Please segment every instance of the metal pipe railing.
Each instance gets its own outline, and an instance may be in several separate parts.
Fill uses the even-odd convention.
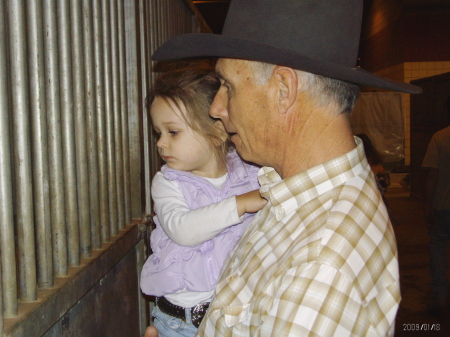
[[[99,175],[98,144],[96,96],[95,65],[94,46],[95,40],[93,16],[93,8],[91,0],[83,0],[83,14],[84,43],[85,77],[85,89],[86,111],[88,152],[89,174],[89,194],[90,214],[91,236],[91,243],[92,249],[101,249],[100,195],[99,188]]]
[[[106,123],[105,96],[105,64],[103,58],[104,56],[102,12],[102,0],[97,0],[93,2],[93,23],[95,40],[94,45],[95,79],[96,106],[97,124],[98,165],[99,169],[99,191],[101,239],[102,242],[109,242],[111,234],[109,223],[110,221],[108,189],[108,173],[107,150]]]
[[[51,216],[49,187],[50,183],[48,161],[47,103],[45,97],[45,78],[43,26],[42,17],[42,6],[41,1],[31,0],[27,6],[28,59],[29,71],[30,111],[32,135],[32,145],[34,201],[34,219],[36,231],[36,238],[37,242],[42,244],[37,245],[37,268],[38,286],[44,288],[53,287],[53,262]]]
[[[50,199],[52,234],[53,266],[55,277],[59,277],[66,276],[68,268],[67,251],[67,239],[65,213],[65,194],[63,166],[62,160],[63,154],[61,128],[61,121],[59,67],[58,46],[56,15],[56,3],[52,0],[43,0],[44,47],[47,119],[48,145],[48,159],[50,184],[49,188],[50,192]]]
[[[19,289],[20,299],[24,301],[34,301],[37,295],[35,242],[33,204],[32,176],[31,141],[29,115],[28,69],[27,60],[25,13],[25,4],[17,1],[7,1],[8,17],[10,60],[14,60],[10,64],[11,97],[13,154],[14,160],[15,184],[14,188],[16,197],[15,203],[18,244],[19,278]]]
[[[11,317],[17,315],[17,308],[18,304],[17,297],[16,260],[15,254],[14,225],[13,194],[13,188],[12,159],[10,153],[11,146],[10,139],[10,121],[9,114],[10,108],[8,76],[7,48],[6,43],[7,39],[4,38],[0,40],[0,238],[1,270],[2,274],[0,280],[2,284],[2,311],[0,311],[0,319],[3,320],[3,317]],[[5,9],[4,2],[0,0],[0,36],[7,36],[5,21]]]
[[[114,109],[112,80],[113,81],[112,71],[111,25],[109,0],[102,0],[102,14],[104,55],[103,60],[105,67],[104,71],[105,99],[106,125],[106,142],[108,173],[108,188],[109,204],[110,226],[110,233],[112,236],[116,236],[118,232],[117,187],[116,175],[115,152],[114,121]]]
[[[69,276],[69,267],[79,267],[82,259],[92,256],[92,249],[99,249],[134,219],[142,217],[151,212],[150,186],[153,175],[159,168],[159,159],[146,110],[144,100],[155,77],[150,56],[159,45],[172,36],[192,31],[192,13],[182,0],[0,0],[0,77],[0,336],[6,333],[19,314],[24,317],[22,302],[34,302],[37,298],[39,288],[52,288],[60,283],[54,279]]]
[[[72,62],[74,97],[74,113],[76,162],[78,206],[79,232],[79,254],[83,258],[91,256],[91,233],[89,183],[88,158],[87,137],[86,99],[85,90],[85,72],[86,74],[84,47],[84,23],[82,11],[82,2],[79,0],[70,0],[70,7],[71,32],[72,50]]]
[[[125,13],[124,2],[119,0],[118,5],[118,37],[119,63],[120,91],[121,112],[120,117],[120,121],[122,129],[122,137],[123,161],[123,180],[124,184],[123,189],[124,221],[123,225],[130,223],[132,220],[131,211],[130,168],[129,131],[128,114],[127,116],[128,106],[127,81],[126,62],[126,48]]]
[[[57,0],[58,30],[58,39],[59,63],[61,115],[61,127],[63,150],[63,157],[62,157],[64,172],[65,198],[65,213],[67,233],[67,244],[68,264],[72,267],[78,266],[80,262],[80,241],[79,230],[78,207],[77,185],[76,168],[76,161],[74,117],[74,98],[73,93],[74,87],[74,83],[72,61],[72,47],[70,17],[70,2],[63,0]]]
[[[110,11],[111,33],[111,50],[114,51],[111,56],[113,104],[114,136],[115,168],[117,192],[117,230],[123,229],[125,225],[124,192],[124,175],[123,152],[122,130],[121,111],[121,93],[120,62],[118,20],[118,7],[117,0],[110,0]]]

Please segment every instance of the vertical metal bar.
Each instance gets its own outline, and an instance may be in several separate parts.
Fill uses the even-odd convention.
[[[127,88],[126,59],[126,51],[125,42],[126,38],[125,33],[125,18],[124,1],[119,0],[118,9],[119,44],[120,80],[121,113],[123,153],[124,191],[124,208],[125,224],[130,224],[132,220],[131,214],[130,177],[130,165],[129,142],[128,106]]]
[[[150,7],[150,13],[149,17],[150,27],[149,32],[150,30],[149,36],[150,34],[150,50],[152,54],[156,49],[158,45],[158,38],[157,25],[156,27],[157,21],[157,6],[155,1],[152,1],[149,7]],[[150,61],[150,65],[153,71],[153,69],[154,61]],[[152,70],[152,80],[150,84],[152,84],[154,80],[154,75]]]
[[[141,64],[139,46],[140,23],[139,10],[139,1],[133,0],[126,0],[125,5],[125,26],[126,40],[125,38],[127,65],[126,63],[127,79],[127,83],[128,105],[127,109],[128,113],[129,133],[130,163],[130,188],[133,192],[131,195],[131,217],[137,219],[143,217],[143,211],[144,195],[143,193],[144,187],[142,175],[143,170],[142,151],[141,141],[142,137],[140,103],[142,100],[140,88],[141,84],[141,80],[140,76],[141,72]],[[150,2],[154,5],[154,0]]]
[[[63,144],[63,157],[65,194],[65,212],[68,240],[68,258],[69,266],[78,266],[80,262],[80,244],[78,214],[77,186],[76,171],[76,157],[74,133],[74,111],[73,88],[72,63],[72,48],[70,26],[70,4],[65,0],[58,0],[58,46],[60,61],[60,66],[59,70],[60,78],[60,92]]]
[[[38,0],[30,0],[27,5],[28,39],[29,53],[28,51],[29,67],[30,112],[32,131],[32,143],[34,198],[35,222],[37,242],[38,280],[39,287],[53,287],[53,282],[52,231],[51,228],[51,218],[49,184],[47,127],[47,112],[45,92],[45,79],[44,56],[42,14],[42,2]]]
[[[17,315],[17,289],[14,226],[12,171],[10,135],[10,121],[9,117],[11,108],[10,104],[8,76],[7,48],[6,44],[7,38],[0,39],[0,243],[1,265],[1,277],[2,289],[0,289],[3,295],[2,301],[3,305],[0,315],[0,320],[3,320],[3,316],[8,317]],[[4,2],[0,0],[0,36],[7,37],[7,32],[5,24],[5,13]]]
[[[163,41],[165,41],[169,39],[169,16],[168,1],[163,1],[163,13],[164,23],[163,21],[164,32]]]
[[[163,1],[164,7],[164,18],[165,36],[165,40],[168,40],[170,37],[170,25],[169,20],[170,4],[170,0],[169,1],[165,0],[167,1]]]
[[[147,139],[149,155],[148,161],[147,161],[149,168],[145,171],[148,171],[148,185],[149,189],[148,192],[149,196],[146,200],[146,214],[152,214],[153,212],[152,202],[150,190],[150,182],[156,171],[154,169],[155,165],[154,154],[156,148],[154,142],[154,134],[152,131],[150,120],[148,117],[147,107],[144,107],[145,120],[145,124]],[[148,45],[149,55],[151,55],[156,48],[155,43],[154,29],[149,29],[149,34]],[[148,80],[149,88],[151,87],[155,78],[153,71],[153,62],[149,59],[149,78]],[[149,17],[153,19],[153,23],[158,21],[154,18],[156,14],[154,8],[150,8]]]
[[[124,193],[124,176],[123,153],[122,131],[121,108],[121,96],[120,59],[120,55],[118,29],[118,7],[117,0],[110,0],[111,35],[111,44],[112,58],[111,62],[112,68],[112,81],[114,125],[115,163],[114,162],[115,167],[117,194],[117,203],[116,205],[118,218],[117,219],[117,226],[119,230],[124,228],[125,224]]]
[[[172,36],[173,30],[172,32],[173,25],[173,21],[174,17],[172,16],[173,14],[172,8],[173,2],[172,0],[168,0],[167,3],[167,36],[169,40],[173,35]]]
[[[27,64],[26,32],[25,25],[25,4],[17,1],[8,1],[9,27],[9,35],[11,58],[11,77],[13,124],[14,159],[16,201],[16,210],[19,262],[20,298],[24,301],[32,301],[36,299],[37,292],[36,277],[36,263],[32,181],[32,166],[30,146],[29,103]]]
[[[95,37],[93,23],[93,6],[91,0],[83,0],[84,26],[85,33],[84,35],[85,67],[85,92],[87,123],[88,156],[89,168],[90,217],[91,227],[91,241],[92,249],[101,249],[100,207],[99,178],[98,156],[97,135],[97,123],[95,86],[95,72],[94,43]]]
[[[176,27],[175,34],[176,36],[182,34],[180,33],[181,29],[180,28],[184,20],[184,16],[182,15],[181,8],[182,3],[178,1],[178,2],[175,3],[176,17],[177,18],[176,23]]]
[[[65,192],[62,159],[62,149],[60,103],[59,76],[59,64],[57,44],[56,4],[55,0],[44,0],[44,46],[45,50],[46,94],[47,111],[48,143],[49,149],[48,153],[49,161],[50,191],[52,232],[53,252],[53,264],[55,277],[61,277],[67,275],[67,236],[65,224]]]
[[[157,19],[157,23],[158,41],[158,47],[165,41],[164,38],[164,21],[163,3],[160,1],[162,0],[158,0],[157,4],[158,12]]]
[[[89,183],[87,149],[87,133],[85,91],[85,75],[84,48],[84,28],[82,10],[82,0],[71,0],[70,4],[71,24],[72,51],[73,55],[72,62],[73,70],[74,103],[75,134],[76,164],[78,199],[78,203],[80,244],[80,252],[82,257],[87,257],[91,256],[90,210]]]
[[[148,304],[146,299],[140,292],[138,297],[140,313],[139,319],[140,327],[140,333],[143,333],[148,325],[150,324],[149,320],[150,316],[148,310]],[[138,279],[140,279],[143,266],[145,262],[145,257],[144,250],[145,252],[144,240],[140,240],[136,246],[136,264]]]
[[[143,97],[141,94],[142,74],[141,68],[143,63],[140,58],[141,54],[140,36],[141,18],[140,14],[141,5],[141,1],[137,0],[126,0],[125,5],[125,26],[126,64],[127,92],[128,104],[127,111],[129,127],[130,183],[130,187],[133,192],[131,195],[131,216],[135,218],[143,216],[143,207],[144,194],[142,193],[144,186],[143,182],[142,139],[142,113],[140,107]],[[148,324],[149,318],[148,303],[140,292],[140,307],[140,324],[141,332],[143,332]],[[138,266],[138,270],[141,270],[141,266],[143,262],[143,246],[142,241],[137,248]],[[155,1],[149,1],[152,5]]]
[[[176,28],[180,18],[175,14],[177,14],[176,9],[176,0],[171,0],[171,17],[172,19],[170,20],[171,24],[171,37],[177,36],[176,35]]]
[[[181,34],[185,32],[186,31],[185,26],[186,28],[186,23],[188,20],[187,21],[186,8],[188,6],[186,6],[183,1],[179,6],[180,8],[180,14],[183,19],[182,20],[180,23],[180,30],[179,34]]]
[[[106,143],[107,151],[108,173],[108,191],[109,199],[110,227],[111,235],[115,237],[118,233],[117,197],[116,179],[115,170],[115,151],[114,128],[114,110],[112,80],[112,61],[111,38],[111,22],[110,15],[109,0],[102,0],[103,25],[104,59],[105,69],[104,73],[105,79],[105,93],[106,127]]]
[[[111,233],[109,224],[110,218],[109,208],[108,187],[107,137],[106,136],[106,120],[105,99],[104,54],[103,35],[102,0],[95,0],[93,6],[94,31],[95,39],[94,48],[96,91],[96,111],[97,117],[98,137],[97,141],[98,149],[99,173],[100,211],[100,218],[101,236],[102,242],[109,242]]]
[[[180,27],[182,23],[184,20],[184,18],[181,12],[181,3],[177,1],[176,3],[175,1],[175,15],[177,19],[175,20],[176,24],[175,29],[175,36],[180,35]]]
[[[146,22],[145,23],[146,37],[145,41],[146,45],[145,48],[147,56],[146,61],[146,65],[147,70],[146,75],[146,90],[145,94],[147,95],[149,90],[152,86],[153,74],[153,62],[151,61],[151,57],[154,51],[152,48],[152,27],[151,22],[152,16],[152,6],[149,2],[146,7],[145,18]],[[146,113],[145,99],[144,101],[144,113]]]
[[[143,124],[144,133],[145,155],[145,162],[150,163],[152,159],[152,153],[151,140],[152,134],[149,121],[150,121],[149,116],[147,112],[147,108],[145,104],[145,98],[149,91],[151,87],[152,83],[152,67],[151,56],[153,52],[151,48],[151,42],[152,28],[149,18],[151,13],[150,9],[151,5],[149,3],[146,8],[145,15],[145,25],[144,27],[146,35],[145,36],[145,51],[146,55],[145,62],[146,63],[145,80],[146,85],[145,87],[145,91],[143,94],[144,100],[142,108],[144,126]],[[152,176],[150,167],[146,167],[145,171],[147,184],[146,182],[146,214],[151,214],[152,212],[151,201],[152,203],[151,194],[151,180]]]
[[[139,28],[141,33],[140,37],[141,53],[141,57],[142,95],[143,99],[140,108],[140,113],[142,114],[143,128],[142,140],[143,144],[144,173],[145,205],[144,213],[150,214],[151,210],[150,206],[151,202],[150,184],[151,184],[150,172],[148,163],[150,162],[150,157],[148,121],[148,114],[146,113],[145,100],[148,90],[148,74],[152,69],[148,69],[150,65],[148,53],[150,52],[147,38],[148,34],[151,34],[152,29],[147,26],[149,23],[145,15],[145,1],[142,2],[140,12],[140,26]],[[155,29],[155,25],[151,28]]]
[[[149,30],[150,50],[153,55],[154,49],[154,39],[155,31],[157,31],[153,28],[151,27],[154,27],[154,14],[155,2],[153,1],[149,3],[148,8],[148,14]]]

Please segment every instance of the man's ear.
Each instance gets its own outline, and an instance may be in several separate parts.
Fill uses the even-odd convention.
[[[297,96],[298,82],[298,76],[295,70],[289,67],[277,66],[274,70],[275,79],[276,79],[278,87],[278,101],[279,113],[286,113],[291,107],[295,102]]]

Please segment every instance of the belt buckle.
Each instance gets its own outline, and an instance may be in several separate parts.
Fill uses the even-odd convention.
[[[192,308],[191,309],[191,320],[193,325],[197,328],[199,327],[204,317],[209,306],[209,303],[205,303],[207,304],[199,304]]]

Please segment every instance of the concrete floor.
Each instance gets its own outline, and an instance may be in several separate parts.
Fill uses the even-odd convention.
[[[441,315],[432,315],[426,311],[426,307],[431,279],[429,275],[429,268],[428,237],[424,219],[423,202],[419,198],[410,197],[410,193],[398,183],[405,174],[391,174],[391,185],[386,193],[386,197],[398,244],[402,301],[397,316],[395,337],[412,336],[450,336],[450,310],[446,309]]]

